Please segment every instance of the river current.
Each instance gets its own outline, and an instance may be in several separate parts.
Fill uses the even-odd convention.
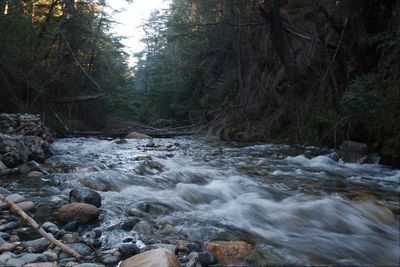
[[[98,190],[103,199],[101,219],[96,228],[103,230],[103,246],[113,248],[128,236],[137,239],[137,244],[142,246],[154,242],[171,242],[180,239],[201,243],[213,240],[242,240],[254,245],[253,265],[398,265],[400,256],[399,243],[399,211],[400,171],[377,164],[349,164],[336,160],[332,151],[313,147],[294,146],[273,144],[243,145],[207,141],[193,138],[154,139],[150,145],[148,140],[130,140],[123,144],[118,144],[113,140],[101,140],[94,138],[71,138],[58,140],[53,144],[54,154],[45,164],[52,174],[35,182],[16,183],[12,186],[30,196],[41,205],[43,216],[66,201],[70,188],[84,186]],[[125,231],[115,226],[137,215],[142,203],[155,203],[155,211],[148,214],[146,218],[154,228],[153,232],[145,235],[130,231]]]

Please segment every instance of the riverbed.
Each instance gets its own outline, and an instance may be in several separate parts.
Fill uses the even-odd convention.
[[[71,188],[85,186],[97,190],[102,196],[102,211],[99,223],[92,227],[102,230],[103,249],[113,248],[127,238],[135,239],[137,245],[144,246],[157,242],[174,244],[177,240],[186,240],[200,244],[214,240],[241,240],[252,244],[255,249],[250,263],[260,265],[398,265],[400,257],[399,220],[400,170],[376,164],[348,164],[336,159],[333,151],[322,148],[276,144],[256,144],[248,145],[208,141],[196,138],[183,138],[143,140],[130,140],[120,144],[113,140],[90,138],[58,139],[53,145],[53,156],[43,165],[49,170],[50,175],[35,179],[2,181],[2,186],[22,193],[38,203],[37,220],[44,221],[50,218],[53,211],[68,201],[68,194]],[[121,230],[115,225],[141,215],[153,228],[143,232]],[[143,205],[152,210],[143,215]]]

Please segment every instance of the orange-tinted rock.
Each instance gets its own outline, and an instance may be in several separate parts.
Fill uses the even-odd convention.
[[[84,203],[71,203],[73,204],[69,204],[62,206],[56,214],[56,218],[61,222],[63,223],[67,223],[71,221],[77,221],[82,224],[93,222],[97,220],[100,213],[100,210],[96,207],[92,205]]]
[[[57,266],[56,262],[42,262],[40,263],[32,263],[24,265],[23,267],[57,267]]]
[[[205,248],[207,251],[214,252],[218,259],[219,263],[226,264],[234,264],[241,261],[246,259],[251,253],[253,248],[252,245],[242,241],[214,241],[206,244]]]
[[[167,249],[154,249],[134,256],[127,259],[123,261],[120,265],[120,267],[180,267],[181,265],[174,253]]]

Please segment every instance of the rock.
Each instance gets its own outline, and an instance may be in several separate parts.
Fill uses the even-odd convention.
[[[72,190],[71,190],[69,194],[70,201],[73,202],[85,203],[90,204],[94,206],[99,207],[101,206],[101,197],[99,193],[91,189],[87,188],[76,188]]]
[[[161,203],[154,202],[152,203],[146,202],[142,202],[137,205],[138,209],[142,210],[141,211],[153,214],[170,214],[173,210],[171,207],[165,204]]]
[[[76,220],[72,220],[74,221],[71,221],[64,225],[64,229],[67,231],[73,232],[78,230],[80,223]]]
[[[116,140],[115,138],[115,143],[118,144],[123,144],[127,143],[127,140],[122,138],[117,138]]]
[[[132,219],[125,221],[120,224],[120,228],[123,230],[127,231],[131,231],[136,224],[141,220],[135,218],[133,219]]]
[[[3,232],[0,232],[0,237],[4,239],[9,239],[11,235],[7,233]]]
[[[6,171],[10,169],[0,160],[0,172]]]
[[[41,172],[37,171],[32,171],[30,172],[25,176],[30,177],[39,177],[45,175]]]
[[[83,239],[84,243],[90,246],[91,247],[100,247],[102,243],[102,242],[99,238],[101,237],[102,233],[100,230],[93,230],[95,231],[90,231],[86,233],[83,235]]]
[[[155,143],[151,141],[145,145],[147,146],[145,147],[155,147]]]
[[[93,167],[76,167],[71,170],[72,173],[85,173],[98,172],[97,168]]]
[[[50,243],[48,240],[43,237],[44,238],[41,238],[25,242],[25,246],[26,248],[30,248],[31,252],[42,252],[46,250]]]
[[[42,254],[28,253],[27,254],[23,254],[19,257],[15,258],[11,258],[11,259],[7,261],[6,266],[22,266],[26,264],[38,262],[46,262],[46,256]]]
[[[20,239],[18,235],[13,235],[9,237],[9,242],[14,243],[14,242],[18,242]]]
[[[16,136],[1,134],[0,132],[0,157],[5,165],[11,168],[16,167],[26,162],[30,159],[40,162],[44,162],[51,154],[51,147],[49,143],[45,140],[39,137],[35,136]]]
[[[149,155],[139,155],[141,156],[137,156],[133,159],[136,161],[152,160],[152,157]]]
[[[42,228],[46,231],[52,233],[54,235],[55,235],[60,231],[59,227],[55,224],[51,222],[46,222],[42,224]]]
[[[56,261],[58,260],[58,256],[57,253],[56,253],[53,251],[46,251],[42,253],[46,256],[48,261]]]
[[[0,246],[7,243],[7,241],[5,241],[1,236],[0,238]]]
[[[368,152],[368,147],[366,144],[350,141],[343,141],[343,142],[340,147],[341,155],[341,157],[344,162],[351,163],[359,163],[359,164],[363,163],[367,160],[368,156],[367,154]]]
[[[56,218],[62,223],[67,223],[71,221],[77,221],[81,224],[84,224],[96,221],[98,219],[100,212],[100,210],[96,207],[92,205],[84,203],[72,203],[74,204],[69,204],[65,205],[59,209],[59,210],[56,214]]]
[[[15,229],[19,227],[19,224],[16,222],[10,222],[8,223],[7,223],[0,225],[0,231],[5,231]]]
[[[99,260],[103,263],[108,266],[117,266],[117,264],[121,261],[121,257],[117,255],[105,255],[101,257],[100,258]]]
[[[40,263],[34,263],[26,264],[22,267],[57,267],[57,263],[55,262],[42,262]]]
[[[136,255],[140,253],[140,250],[136,245],[128,243],[124,243],[120,245],[119,245],[118,249],[122,256],[126,258],[132,256]]]
[[[142,162],[141,162],[137,168],[135,170],[136,174],[141,175],[151,175],[159,173],[163,171],[164,167],[161,163],[151,160],[146,160]]]
[[[88,246],[86,244],[80,243],[74,243],[69,245],[68,245],[71,249],[75,250],[75,251],[83,256],[87,256],[91,255],[92,251],[92,249]],[[60,259],[65,259],[70,257],[70,255],[64,252],[62,252],[59,256]]]
[[[25,201],[27,199],[23,196],[18,194],[12,194],[6,197],[6,198],[10,200],[15,203],[17,203]],[[0,202],[0,209],[5,208],[3,207],[7,207],[7,204],[6,204],[1,201]]]
[[[133,230],[137,232],[145,235],[149,235],[152,234],[153,230],[152,226],[147,222],[145,221],[139,221],[133,228]]]
[[[84,263],[80,264],[74,266],[76,267],[105,267],[105,265],[96,263]]]
[[[51,132],[48,128],[44,126],[38,114],[26,114],[16,113],[12,114],[0,113],[0,132],[9,134],[31,136],[35,136],[40,137],[49,142],[53,141],[52,140],[52,136]]]
[[[151,137],[145,134],[140,133],[136,132],[132,132],[128,134],[128,136],[127,134],[125,138],[128,139],[150,139]]]
[[[219,263],[226,264],[235,264],[246,259],[252,251],[253,247],[249,244],[245,242],[241,241],[214,241],[205,245],[205,250],[215,253]]]
[[[7,197],[8,196],[12,194],[12,192],[4,188],[0,187],[0,194],[2,194],[2,195]]]
[[[5,243],[1,245],[0,248],[0,253],[7,252],[7,251],[11,251],[15,250],[18,245],[17,243]]]
[[[172,251],[170,252],[175,252],[175,245],[171,244],[159,243],[155,243],[148,246],[151,249],[166,249]]]
[[[161,267],[180,267],[181,265],[174,253],[166,249],[155,249],[136,255],[125,260],[120,264],[120,267],[156,267],[154,266]]]
[[[64,235],[63,235],[61,239],[63,240],[61,241],[64,241],[68,243],[77,243],[80,239],[78,235],[74,233],[68,233]]]
[[[19,208],[25,212],[28,212],[36,210],[36,208],[35,204],[31,201],[23,201],[25,202],[21,202],[16,204]]]
[[[25,176],[27,176],[29,172],[30,173],[35,171],[36,172],[41,173],[41,175],[46,174],[48,174],[42,167],[40,164],[33,160],[31,160],[21,165],[17,168],[19,172]]]
[[[4,252],[0,254],[0,266],[5,266],[6,262],[10,259],[15,257],[16,255],[14,253],[8,252]]]
[[[180,240],[178,241],[177,241],[175,249],[175,254],[183,253],[188,254],[192,252],[199,252],[201,251],[199,247],[196,244],[187,242],[187,241]]]

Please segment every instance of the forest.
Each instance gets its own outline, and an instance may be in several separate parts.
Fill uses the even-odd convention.
[[[119,118],[159,127],[199,124],[203,133],[225,140],[244,141],[270,141],[335,146],[343,140],[348,139],[367,143],[388,162],[398,162],[400,157],[399,88],[399,4],[395,1],[320,1],[304,0],[282,1],[213,1],[209,0],[173,1],[169,9],[155,11],[144,25],[146,49],[137,55],[138,61],[135,67],[127,66],[127,56],[120,41],[122,37],[110,34],[109,30],[114,22],[105,11],[106,1],[61,1],[57,0],[19,1],[2,1],[0,16],[0,76],[1,112],[35,112],[44,115],[49,124],[61,132],[104,129],[108,120]]]

